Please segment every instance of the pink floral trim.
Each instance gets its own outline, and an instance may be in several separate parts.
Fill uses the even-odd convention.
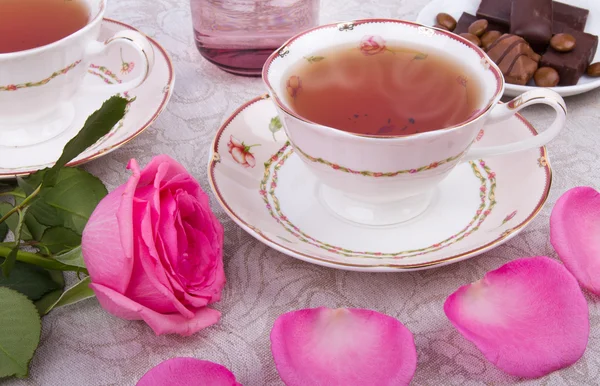
[[[479,164],[487,174],[487,178],[482,175],[476,163],[470,162],[474,175],[481,181],[480,192],[481,203],[470,223],[456,234],[446,239],[424,248],[391,253],[362,251],[355,251],[328,244],[311,237],[296,226],[282,213],[279,202],[275,192],[277,185],[279,171],[286,161],[293,153],[293,149],[289,149],[289,142],[265,163],[265,173],[260,185],[259,192],[271,216],[288,232],[301,241],[332,253],[348,257],[393,258],[397,259],[424,255],[433,252],[443,249],[462,240],[478,230],[485,220],[491,213],[496,204],[495,198],[496,182],[495,173],[481,160]],[[270,167],[274,164],[272,177]],[[273,206],[269,200],[270,196],[273,203]],[[490,186],[486,187],[488,182]]]
[[[347,173],[377,178],[382,177],[393,177],[404,174],[413,174],[437,168],[442,165],[450,163],[461,158],[466,152],[466,150],[457,155],[438,161],[433,162],[427,165],[424,165],[418,168],[400,170],[392,172],[376,172],[365,170],[356,170],[336,164],[324,159],[311,156],[306,153],[296,145],[293,146],[300,154],[311,162],[318,163],[331,167],[332,169],[341,171]]]
[[[126,62],[123,58],[123,52],[122,47],[120,52],[121,56],[121,73],[124,74],[128,74],[134,69],[135,65],[135,63],[133,62]]]
[[[35,82],[29,82],[17,84],[9,84],[4,86],[0,86],[0,91],[16,91],[19,89],[25,88],[38,87],[44,85],[48,83],[55,78],[61,75],[67,74],[71,70],[78,65],[82,61],[78,61],[73,63],[66,67],[53,73],[48,77],[42,80]]]
[[[504,218],[501,225],[503,225],[510,221],[511,220],[517,215],[517,211],[515,210]]]

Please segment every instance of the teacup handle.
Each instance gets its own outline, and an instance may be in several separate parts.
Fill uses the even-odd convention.
[[[523,108],[536,104],[545,104],[553,107],[556,113],[556,118],[549,128],[533,137],[520,141],[498,146],[476,147],[472,147],[466,155],[463,161],[477,160],[478,159],[537,148],[545,145],[553,139],[564,127],[566,122],[567,110],[565,103],[562,97],[554,91],[543,89],[537,89],[525,93],[507,103],[495,106],[485,124],[491,124],[503,121],[510,118]]]
[[[93,41],[86,49],[85,57],[88,61],[95,56],[100,54],[113,45],[124,45],[129,46],[137,51],[141,60],[142,72],[139,76],[132,80],[116,84],[90,85],[84,85],[85,90],[96,92],[105,92],[115,94],[127,91],[135,88],[142,84],[147,78],[154,64],[154,52],[151,44],[145,36],[135,31],[128,30],[124,30],[117,33],[104,42]],[[131,63],[123,61],[121,71],[127,71]]]

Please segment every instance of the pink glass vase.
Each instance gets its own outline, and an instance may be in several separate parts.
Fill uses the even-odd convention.
[[[196,45],[202,56],[222,69],[235,74],[251,76],[258,76],[267,57],[293,35],[318,24],[319,0],[190,0]]]

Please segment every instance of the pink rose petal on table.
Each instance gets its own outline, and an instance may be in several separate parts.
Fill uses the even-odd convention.
[[[562,264],[547,257],[534,257],[515,260],[485,275],[483,279],[460,288],[445,301],[444,310],[448,318],[461,334],[474,343],[488,360],[507,373],[519,377],[536,378],[573,364],[583,355],[588,341],[589,331],[589,320],[587,303],[575,279]]]
[[[582,286],[595,294],[600,296],[600,193],[591,187],[577,187],[568,191],[558,200],[553,209],[550,220],[550,237],[551,243],[568,270],[574,275]]]
[[[352,386],[357,385],[409,385],[416,369],[417,357],[413,336],[411,332],[397,320],[389,316],[365,309],[339,309],[317,308],[296,311],[284,314],[277,319],[271,332],[272,352],[278,372],[287,386],[336,385]]]
[[[211,362],[193,358],[177,357],[162,362],[148,371],[138,382],[136,386],[242,386],[236,380],[234,374],[222,365]]]

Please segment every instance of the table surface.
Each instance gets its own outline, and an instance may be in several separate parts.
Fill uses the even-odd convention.
[[[319,306],[368,308],[396,317],[414,333],[418,354],[418,365],[413,385],[480,385],[484,384],[597,385],[600,378],[600,313],[597,300],[589,296],[591,331],[588,348],[583,358],[573,366],[538,380],[524,381],[506,375],[485,360],[479,351],[453,328],[443,313],[443,303],[447,296],[462,285],[478,280],[486,273],[515,258],[540,255],[557,256],[549,242],[549,216],[554,203],[567,189],[581,185],[600,186],[600,162],[597,150],[600,146],[600,90],[583,95],[568,98],[569,117],[566,129],[547,147],[555,174],[549,201],[538,217],[520,234],[508,243],[480,256],[446,267],[411,273],[366,274],[334,270],[295,260],[258,242],[230,220],[211,195],[212,206],[225,228],[224,258],[227,281],[222,300],[214,306],[224,314],[219,323],[190,337],[156,336],[143,322],[122,320],[105,313],[95,299],[54,311],[43,319],[42,341],[33,360],[29,379],[5,381],[11,385],[133,385],[149,369],[164,360],[178,356],[188,356],[217,362],[231,369],[243,385],[281,385],[270,351],[269,333],[276,317],[288,311]],[[88,170],[98,176],[112,189],[126,181],[129,174],[124,168],[131,157],[145,165],[153,155],[164,153],[176,158],[198,179],[205,190],[210,192],[206,171],[208,148],[218,127],[239,105],[265,91],[260,79],[237,77],[221,71],[203,59],[194,45],[188,0],[110,0],[107,16],[131,24],[160,42],[172,56],[176,74],[174,94],[166,110],[146,132],[124,147],[87,165]],[[322,22],[369,17],[413,19],[428,0],[322,0]],[[548,125],[553,117],[543,108],[528,108],[524,115],[540,128]]]

